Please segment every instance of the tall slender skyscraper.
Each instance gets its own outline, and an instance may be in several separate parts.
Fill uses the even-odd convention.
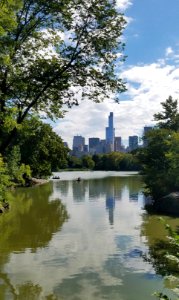
[[[110,112],[110,114],[108,118],[108,127],[106,127],[106,138],[107,148],[108,146],[110,151],[114,151],[114,145],[115,131],[113,121],[113,112]]]

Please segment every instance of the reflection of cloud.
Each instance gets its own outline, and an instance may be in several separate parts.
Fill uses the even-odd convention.
[[[139,207],[135,204],[129,201],[129,189],[133,189],[133,185],[136,180],[134,177],[116,177],[103,179],[106,187],[99,197],[94,194],[95,201],[89,201],[89,193],[83,193],[83,189],[79,189],[79,193],[84,196],[84,202],[78,203],[74,202],[73,195],[73,181],[69,181],[69,186],[65,193],[63,190],[63,181],[54,182],[54,193],[50,196],[51,200],[55,197],[61,198],[66,205],[70,218],[63,226],[62,231],[55,233],[48,247],[40,248],[34,253],[30,249],[26,249],[24,253],[12,253],[9,259],[9,263],[6,264],[5,269],[9,276],[14,287],[25,282],[32,282],[42,287],[44,296],[53,292],[63,296],[64,294],[69,299],[73,299],[74,295],[78,295],[79,299],[85,299],[84,294],[88,292],[92,299],[101,299],[105,289],[109,292],[109,299],[119,299],[120,290],[122,285],[126,283],[126,272],[131,271],[134,277],[136,272],[145,272],[149,271],[151,267],[146,264],[140,257],[136,259],[129,257],[126,258],[125,253],[130,253],[138,244],[138,249],[145,249],[145,245],[141,241],[139,230],[135,227],[140,225],[142,220],[139,211]],[[114,215],[115,221],[112,229],[110,228],[106,214],[105,208],[107,195],[110,191],[114,191],[117,184],[120,188],[121,194],[121,201],[116,201]],[[98,187],[98,180],[102,188],[101,179],[97,179],[96,184]],[[115,292],[115,298],[110,297]],[[77,177],[76,173],[70,176]],[[138,190],[141,186],[138,181]],[[85,186],[89,186],[90,181]],[[62,192],[60,189],[60,184],[62,187]]]

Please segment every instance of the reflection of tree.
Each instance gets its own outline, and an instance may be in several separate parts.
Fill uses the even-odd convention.
[[[11,208],[8,214],[0,218],[0,232],[3,232],[3,235],[0,235],[0,245],[3,245],[3,249],[9,250],[9,252],[14,251],[22,251],[27,248],[31,248],[34,252],[38,247],[45,247],[52,238],[52,234],[61,228],[64,222],[67,220],[68,216],[66,208],[59,199],[51,202],[48,201],[48,198],[51,193],[51,185],[45,185],[43,186],[31,189],[24,189],[18,190],[13,193],[13,198],[14,198],[11,202]]]
[[[27,248],[34,252],[36,251],[38,247],[45,247],[51,239],[54,233],[60,230],[64,222],[69,218],[65,206],[59,199],[49,202],[49,197],[52,192],[52,185],[50,184],[45,185],[33,188],[19,189],[12,193],[10,203],[11,208],[8,213],[4,214],[0,219],[0,232],[4,234],[0,234],[0,269],[3,270],[3,265],[7,262],[9,255],[13,252],[25,251]],[[20,287],[18,292],[25,296],[20,297],[19,294],[17,299],[39,299],[38,296],[42,289],[29,283]],[[15,291],[9,280],[7,275],[3,271],[0,273],[0,277],[4,284],[4,290],[1,286],[0,293],[0,297],[3,292],[3,289],[5,293],[7,287],[14,296]],[[32,296],[25,297],[26,293]],[[51,300],[56,298],[47,298]],[[4,299],[2,296],[0,299]]]
[[[53,187],[49,184],[34,188],[18,189],[12,194],[10,204],[11,208],[9,212],[0,217],[0,233],[4,232],[0,236],[0,266],[6,262],[6,259],[11,252],[18,251],[23,251],[27,248],[31,248],[31,251],[36,251],[37,248],[46,246],[52,238],[53,233],[60,229],[65,221],[69,218],[65,207],[59,199],[49,202],[48,199]]]
[[[170,263],[170,261],[166,258],[166,254],[169,253],[175,255],[176,255],[176,250],[166,237],[167,236],[167,232],[163,223],[155,216],[146,216],[145,215],[144,220],[142,227],[142,233],[146,238],[149,249],[147,254],[145,255],[144,256],[144,260],[150,262],[155,270],[156,273],[163,276],[171,274],[174,275],[176,274],[176,268],[175,264]],[[166,218],[168,224],[169,223],[175,229],[178,222],[178,219]]]
[[[9,288],[9,292],[13,295],[13,299],[22,300],[26,299],[31,300],[37,300],[42,299],[42,296],[43,290],[41,286],[37,284],[33,284],[32,282],[27,282],[21,285],[19,285],[15,288],[12,286],[9,280],[5,274],[1,274],[0,278],[4,280],[8,287]],[[51,294],[44,297],[43,298],[43,299],[50,300],[59,300],[61,299],[54,294]],[[4,293],[0,293],[0,299],[5,299],[5,291]]]
[[[61,180],[59,181],[53,182],[53,187],[55,191],[61,190],[60,191],[62,196],[67,196],[69,191],[69,181],[65,180],[67,181],[63,180],[62,182]]]

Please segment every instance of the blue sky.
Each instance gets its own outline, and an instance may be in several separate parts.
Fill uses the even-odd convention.
[[[133,0],[133,4],[126,10],[126,14],[129,18],[133,18],[131,22],[128,26],[124,33],[127,39],[126,44],[126,51],[125,51],[128,56],[126,63],[131,64],[142,62],[143,63],[151,63],[155,60],[163,56],[166,48],[171,46],[175,47],[179,41],[178,37],[179,23],[179,1],[177,0],[167,1],[169,0]]]
[[[128,56],[119,73],[119,77],[122,77],[127,83],[128,91],[121,95],[121,101],[119,105],[114,103],[113,99],[106,99],[102,104],[96,104],[90,101],[83,101],[78,107],[74,107],[67,112],[64,119],[59,120],[55,125],[54,129],[71,147],[73,136],[78,134],[84,136],[88,145],[88,137],[94,137],[105,138],[105,129],[110,111],[114,111],[114,123],[116,130],[116,136],[121,136],[124,144],[127,145],[129,135],[135,135],[142,136],[144,126],[154,124],[153,119],[153,114],[161,110],[161,103],[171,94],[175,99],[179,98],[179,0],[117,0],[118,5],[128,20],[128,24],[123,34],[123,37],[126,44],[125,53]]]

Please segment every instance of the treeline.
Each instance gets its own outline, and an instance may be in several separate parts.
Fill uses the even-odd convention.
[[[136,171],[140,170],[140,165],[138,160],[136,154],[126,153],[114,152],[112,152],[108,154],[96,154],[92,156],[88,155],[83,156],[82,158],[78,158],[71,155],[68,159],[68,167],[71,168],[78,168],[76,169],[84,168],[94,170],[104,170],[109,171],[107,170],[122,171]]]

